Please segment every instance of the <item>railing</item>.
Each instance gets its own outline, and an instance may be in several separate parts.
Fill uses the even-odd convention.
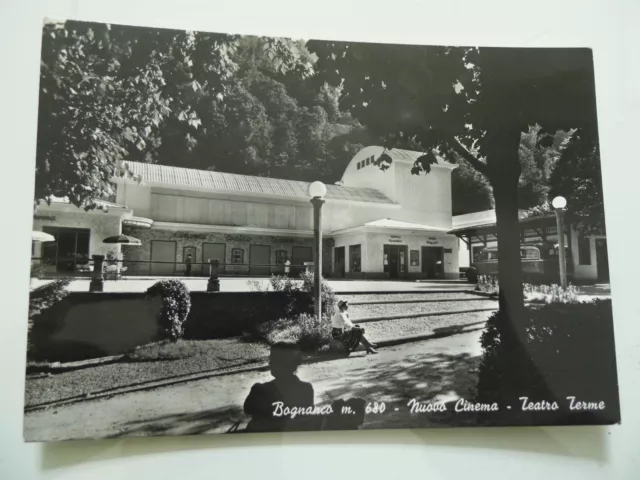
[[[210,276],[210,264],[206,262],[191,262],[190,273],[185,262],[134,260],[109,260],[105,259],[103,263],[103,273],[107,278],[111,276],[118,278],[125,276],[188,276],[205,278]],[[31,262],[34,276],[43,277],[84,277],[89,278],[93,275],[94,259],[63,258],[59,257],[55,259],[32,257]],[[250,275],[254,276],[285,275],[287,268],[284,264],[244,263],[219,263],[219,276],[241,276]],[[305,264],[290,264],[288,270],[289,275],[297,276],[308,268]]]

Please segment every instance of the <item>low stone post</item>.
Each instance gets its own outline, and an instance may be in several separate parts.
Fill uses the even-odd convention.
[[[217,259],[213,260],[209,260],[210,266],[210,276],[208,280],[207,287],[207,292],[220,292],[219,267],[220,261]]]
[[[93,273],[89,288],[89,291],[102,292],[104,288],[103,264],[105,257],[104,255],[92,255],[94,263]]]

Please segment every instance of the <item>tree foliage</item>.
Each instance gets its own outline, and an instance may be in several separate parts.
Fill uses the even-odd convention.
[[[530,126],[527,132],[522,134],[519,150],[519,156],[522,172],[519,179],[518,198],[518,205],[520,209],[528,209],[549,202],[550,180],[557,167],[559,159],[567,147],[574,132],[573,130],[567,131],[560,130],[552,134],[541,133],[542,127],[539,125]]]
[[[596,132],[595,98],[591,51],[576,49],[517,49],[407,46],[313,41],[307,45],[318,57],[317,67],[327,82],[342,89],[341,106],[346,106],[355,117],[390,148],[408,140],[420,145],[425,153],[415,163],[413,173],[429,172],[438,154],[452,161],[465,161],[485,177],[492,187],[495,202],[500,253],[500,308],[509,310],[513,319],[522,311],[522,282],[519,246],[518,195],[522,167],[519,154],[523,134],[532,134],[531,128],[540,125],[534,136],[572,129]],[[525,166],[536,163],[535,173],[546,173],[546,169],[539,166],[534,153],[524,156]],[[384,154],[378,161],[383,164],[391,159]]]
[[[46,24],[43,30],[38,144],[35,202],[66,196],[75,205],[93,209],[95,198],[113,196],[112,177],[128,174],[120,161],[125,159],[228,172],[298,179],[314,178],[329,182],[338,180],[346,164],[360,144],[351,138],[351,131],[362,127],[338,107],[340,89],[320,80],[314,74],[316,58],[305,46],[305,42],[278,38],[240,36],[68,21]]]
[[[236,67],[231,61],[235,36],[68,21],[46,24],[43,30],[35,201],[48,200],[52,197],[68,197],[73,204],[92,208],[94,199],[114,194],[110,181],[113,176],[126,174],[119,161],[135,152],[141,156],[147,149],[147,144],[157,144],[159,128],[169,116],[194,128],[202,122],[192,106],[192,99],[204,90],[223,95],[225,83]]]
[[[573,136],[568,146],[560,158],[550,178],[550,198],[560,195],[568,198],[567,210],[573,225],[576,229],[585,234],[605,234],[606,230],[604,219],[604,206],[600,162],[599,147],[591,135],[580,132]]]

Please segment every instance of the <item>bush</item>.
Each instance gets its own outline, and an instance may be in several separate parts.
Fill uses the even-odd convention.
[[[69,294],[67,287],[70,283],[70,279],[58,279],[36,288],[30,292],[29,301],[29,319],[32,320],[35,316],[48,309],[59,302]]]
[[[478,281],[478,276],[477,269],[473,267],[470,267],[465,270],[467,281],[469,283],[477,283]]]
[[[313,273],[309,272],[303,272],[297,280],[286,276],[272,275],[269,281],[269,286],[263,289],[259,281],[249,281],[250,288],[255,291],[269,291],[284,292],[289,298],[284,314],[286,318],[296,318],[303,314],[311,314],[314,310],[314,304],[313,287],[315,282]],[[335,294],[326,280],[322,277],[321,282],[321,304],[322,315],[330,318],[335,314],[336,300]],[[297,292],[303,292],[305,295],[300,296]]]
[[[321,308],[323,316],[331,317],[335,314],[336,302],[335,293],[326,280],[322,277],[321,282]],[[311,299],[311,303],[313,306],[314,300],[313,296],[314,276],[313,272],[303,272],[300,276],[302,282],[302,286],[301,290],[308,293]]]
[[[477,278],[477,283],[474,291],[478,291],[493,294],[497,294],[499,289],[499,285],[498,280],[495,276],[485,275],[478,275]]]
[[[158,315],[158,323],[164,337],[172,341],[176,341],[182,337],[184,333],[184,325],[191,307],[191,300],[189,291],[185,284],[178,280],[163,280],[157,282],[148,289],[146,293],[151,296],[161,295],[162,301],[162,307]]]
[[[56,305],[60,303],[69,293],[67,287],[71,281],[67,279],[58,279],[46,284],[31,290],[29,298],[28,327],[28,347],[29,357],[38,357],[39,355],[35,350],[42,350],[43,346],[51,333],[57,328],[57,323],[55,320],[55,315],[50,315],[46,314]]]
[[[520,334],[510,341],[505,337],[505,327],[510,320],[501,310],[490,317],[481,338],[483,353],[480,366],[476,400],[485,403],[498,402],[500,406],[511,405],[513,409],[505,423],[535,423],[541,420],[547,423],[604,423],[619,420],[619,412],[611,299],[579,303],[556,303],[544,305],[540,308],[524,308],[524,318],[517,320]],[[584,414],[568,410],[567,395],[587,401],[604,401],[608,409]],[[531,401],[557,401],[560,410],[553,412],[520,411],[521,404],[520,397],[526,397]],[[498,420],[493,413],[492,422]]]
[[[328,317],[324,317],[320,322],[315,315],[306,314],[302,314],[294,318],[285,318],[263,324],[259,328],[261,337],[270,345],[280,342],[292,343],[298,346],[303,352],[315,352],[328,350],[331,339],[331,323]]]
[[[31,264],[30,277],[32,279],[36,279],[41,278],[45,275],[46,271],[45,266],[39,263],[32,262]]]
[[[556,284],[550,285],[541,285],[523,284],[523,291],[526,302],[547,304],[552,303],[577,303],[578,299],[579,289],[573,285],[569,285],[566,289]]]
[[[556,284],[550,285],[537,285],[525,283],[523,286],[523,294],[525,302],[542,304],[559,303],[578,303],[578,299],[579,289],[573,285],[569,285],[566,289]],[[475,291],[484,292],[493,295],[497,295],[499,291],[499,282],[495,276],[479,275]]]

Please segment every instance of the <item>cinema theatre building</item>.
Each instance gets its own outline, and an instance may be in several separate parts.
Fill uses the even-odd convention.
[[[286,260],[290,261],[292,274],[312,262],[313,212],[308,193],[309,183],[305,182],[197,170],[134,162],[126,162],[138,179],[117,179],[117,193],[115,203],[107,213],[83,211],[67,205],[62,222],[41,220],[56,217],[50,212],[55,206],[39,208],[34,228],[62,232],[70,238],[72,228],[76,245],[80,236],[83,252],[104,254],[106,249],[122,256],[128,275],[182,275],[185,271],[185,260],[190,252],[192,260],[192,275],[207,275],[208,259],[220,259],[222,275],[265,275],[284,272]],[[394,160],[385,172],[372,163],[383,151],[382,147],[371,146],[363,149],[350,161],[341,180],[334,185],[328,185],[323,210],[323,272],[326,276],[353,278],[458,278],[458,238],[446,232],[452,230],[451,171],[456,167],[440,159],[429,175],[413,176],[410,169],[421,153],[395,149],[387,152]],[[100,238],[121,233],[141,239],[142,246],[102,245]],[[54,248],[48,245],[50,256]]]

